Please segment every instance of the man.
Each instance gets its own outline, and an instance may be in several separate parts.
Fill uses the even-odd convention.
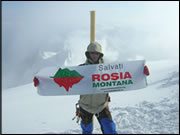
[[[80,95],[79,103],[80,111],[81,123],[82,133],[85,134],[92,134],[93,130],[93,124],[92,119],[94,114],[97,117],[98,121],[100,124],[103,134],[117,134],[115,124],[112,119],[111,113],[110,113],[108,105],[109,99],[110,99],[109,94],[95,94],[91,95]],[[99,64],[104,63],[102,49],[101,50],[101,45],[97,42],[91,42],[88,46],[87,50],[85,53],[87,59],[85,63],[80,65],[81,66],[91,64]]]

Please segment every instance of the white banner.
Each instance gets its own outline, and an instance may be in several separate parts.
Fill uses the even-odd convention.
[[[119,63],[101,64],[87,65],[83,66],[65,67],[48,67],[41,70],[36,76],[39,80],[39,84],[37,88],[38,90],[38,94],[45,96],[71,95],[78,95],[95,94],[113,92],[132,90],[134,90],[144,88],[147,86],[146,76],[144,73],[144,69],[145,61],[143,60],[138,60],[136,61],[130,61]]]

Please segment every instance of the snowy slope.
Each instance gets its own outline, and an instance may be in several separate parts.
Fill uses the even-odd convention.
[[[116,124],[117,130],[119,134],[130,133],[173,133],[179,133],[179,62],[174,60],[167,60],[165,61],[154,61],[146,63],[150,70],[150,76],[146,79],[148,79],[149,86],[147,88],[134,91],[118,92],[110,93],[111,99],[110,107],[113,119]],[[2,91],[2,133],[15,133],[19,134],[23,133],[27,134],[28,133],[40,133],[51,134],[49,133],[58,134],[63,133],[65,134],[70,133],[72,134],[77,133],[81,133],[81,129],[79,125],[74,121],[72,121],[72,117],[74,117],[75,113],[75,104],[78,100],[79,96],[63,96],[47,97],[39,96],[36,91],[32,83],[25,85],[19,87],[8,89]],[[99,125],[95,117],[95,122],[94,133],[101,133]]]

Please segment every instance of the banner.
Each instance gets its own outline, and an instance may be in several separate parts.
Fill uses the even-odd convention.
[[[72,95],[81,95],[94,94],[114,92],[122,91],[135,90],[139,89],[144,88],[147,86],[146,76],[144,73],[144,69],[145,61],[143,60],[138,60],[136,61],[130,61],[119,63],[99,64],[87,65],[83,66],[61,67],[48,67],[41,70],[36,76],[39,80],[39,84],[37,88],[38,90],[38,94],[45,96],[49,96]]]

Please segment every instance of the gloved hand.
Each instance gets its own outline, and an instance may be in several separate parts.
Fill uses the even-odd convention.
[[[39,84],[39,80],[35,77],[34,76],[33,83],[34,81],[34,85],[36,88]]]
[[[144,69],[144,74],[148,76],[150,75],[150,73],[148,68],[145,64]]]

